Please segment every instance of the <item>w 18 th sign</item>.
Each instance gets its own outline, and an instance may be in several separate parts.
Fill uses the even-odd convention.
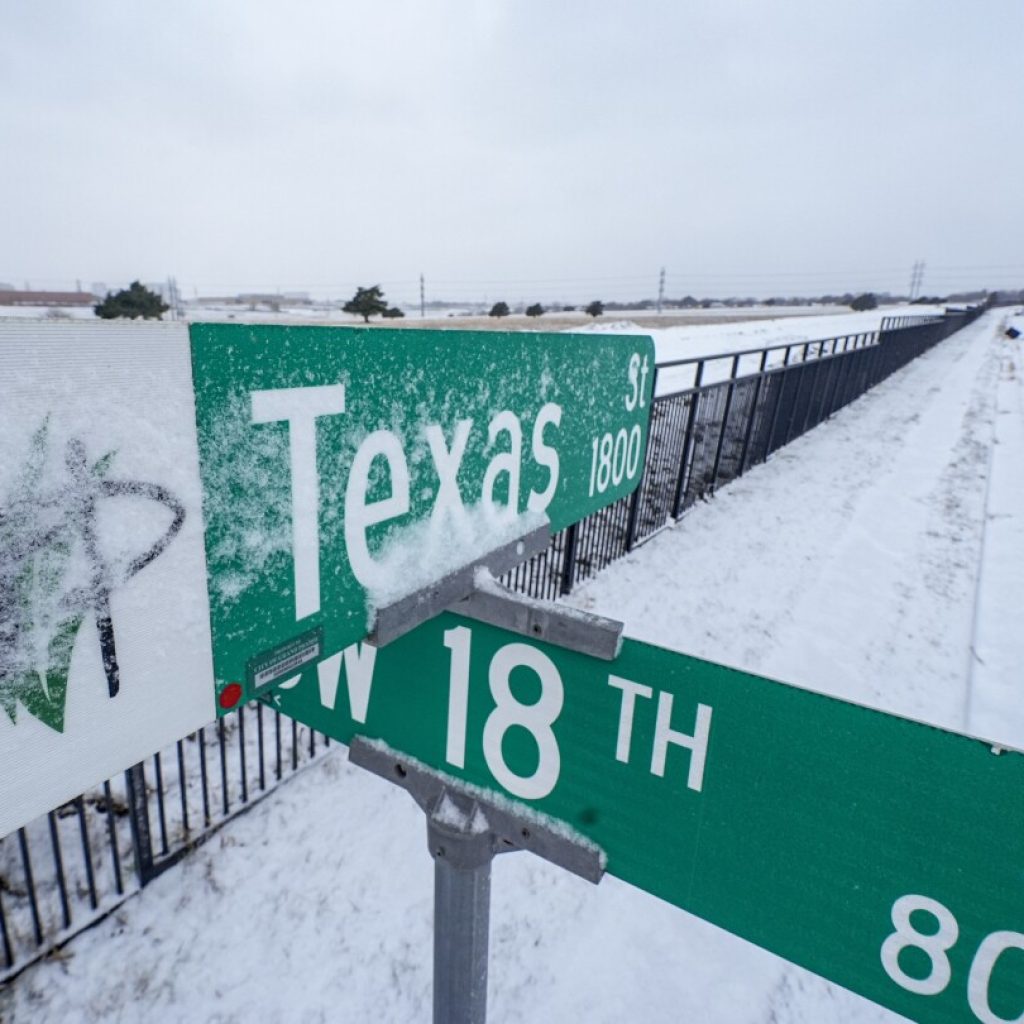
[[[380,650],[357,644],[293,677],[270,698],[281,710],[345,743],[357,735],[382,741],[395,752],[477,786],[502,792],[567,825],[605,851],[608,872],[916,1021],[1006,1024],[1024,1016],[1024,754],[629,640],[610,664],[448,614]]]
[[[0,324],[0,836],[205,724],[248,697],[366,636],[375,604],[417,587],[535,522],[559,528],[632,491],[642,472],[654,371],[653,346],[648,338],[169,324],[40,324]]]

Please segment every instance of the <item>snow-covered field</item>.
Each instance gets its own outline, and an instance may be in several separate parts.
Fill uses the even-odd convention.
[[[782,451],[572,595],[573,604],[623,619],[632,636],[894,712],[1023,747],[1021,589],[1024,561],[1024,344],[1004,338],[996,311],[941,344],[823,425]],[[347,765],[341,750],[300,774],[52,960],[31,968],[0,996],[0,1019],[11,1022],[372,1020],[398,1022],[430,1020],[432,867],[421,813],[401,791]],[[490,1021],[707,1022],[714,1024],[858,1024],[899,1018],[610,877],[595,888],[523,853],[497,860],[493,879]],[[772,343],[796,326],[717,326],[714,348]],[[688,340],[655,336],[661,358]],[[854,330],[831,324],[812,338]]]
[[[628,334],[645,333],[654,339],[657,363],[757,350],[777,346],[799,345],[804,342],[865,334],[878,330],[883,318],[889,316],[925,317],[943,314],[943,307],[927,306],[902,306],[862,312],[837,312],[812,316],[786,316],[770,319],[728,323],[709,323],[662,327],[640,326],[628,319],[594,323],[584,329],[590,332]],[[689,365],[659,370],[656,394],[667,394],[694,386],[695,366]],[[706,362],[702,379],[705,384],[727,379],[732,371],[732,358],[723,358]],[[755,372],[759,369],[760,356],[756,351],[738,360],[737,376]],[[769,354],[766,366],[782,365],[786,357],[785,349]],[[791,361],[798,361],[802,355],[799,348],[793,350]]]
[[[412,317],[399,323],[376,320],[377,325],[450,329],[478,329],[482,326],[514,330],[549,331],[555,330],[576,333],[647,334],[653,338],[658,363],[855,335],[878,330],[883,317],[900,316],[926,317],[943,314],[943,306],[893,305],[866,312],[849,312],[836,307],[819,307],[731,309],[723,308],[689,311],[666,310],[661,316],[649,310],[623,311],[596,320],[577,314],[558,314],[539,320],[518,316],[499,321],[482,317],[467,319],[458,316],[422,321]],[[278,312],[230,307],[188,307],[186,319],[193,322],[211,321],[359,326],[362,319],[331,309],[315,306],[284,308]],[[94,320],[91,308],[0,307],[0,318],[29,320],[50,319]],[[662,371],[657,382],[658,395],[693,386],[695,367],[689,366]],[[725,379],[731,374],[731,358],[708,362],[704,370],[703,383]],[[757,370],[759,358],[753,355],[743,358],[738,365],[739,375]],[[786,354],[782,350],[770,356],[767,366],[781,365]],[[795,349],[792,360],[800,359],[800,350]]]

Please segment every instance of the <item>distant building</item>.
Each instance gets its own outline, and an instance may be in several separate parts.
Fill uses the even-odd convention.
[[[0,293],[0,305],[7,306],[26,306],[73,307],[92,306],[96,300],[90,292],[76,291],[67,292],[59,291],[43,291],[8,289],[2,289]]]

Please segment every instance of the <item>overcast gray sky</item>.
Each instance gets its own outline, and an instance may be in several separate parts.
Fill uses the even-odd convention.
[[[132,0],[10,0],[0,24],[0,280],[37,287],[177,277],[187,294],[278,288],[345,294],[357,283],[382,282],[390,298],[412,300],[424,272],[430,297],[533,299],[633,298],[656,294],[659,267],[667,270],[669,295],[783,294],[866,288],[906,290],[914,260],[924,258],[926,293],[967,286],[1024,286],[1024,9],[1023,0],[810,2],[527,0],[292,0],[190,0],[160,5]]]

